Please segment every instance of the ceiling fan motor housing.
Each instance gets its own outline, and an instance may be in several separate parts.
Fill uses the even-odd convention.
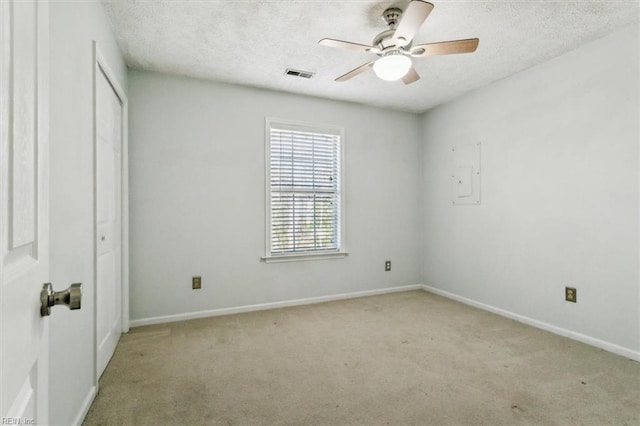
[[[373,41],[372,45],[378,47],[382,50],[395,46],[395,43],[393,39],[393,34],[395,33],[395,29],[390,29],[382,32],[375,37]]]
[[[401,9],[397,8],[388,8],[383,12],[382,16],[391,29],[383,31],[374,38],[372,45],[379,47],[380,50],[384,50],[389,48],[396,47],[396,41],[393,37],[395,33],[396,27],[403,13]],[[411,42],[401,46],[397,46],[408,50],[411,46]]]

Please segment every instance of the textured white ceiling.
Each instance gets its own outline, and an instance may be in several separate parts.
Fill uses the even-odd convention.
[[[379,80],[371,70],[346,82],[334,82],[335,78],[360,65],[376,58],[375,54],[347,51],[317,45],[319,40],[326,37],[370,45],[375,35],[388,28],[381,17],[382,11],[391,5],[406,9],[407,1],[364,1],[244,0],[232,1],[200,0],[113,0],[103,2],[128,66],[135,68],[354,102],[415,112],[421,112],[467,92],[552,58],[581,45],[639,21],[640,2],[615,0],[603,1],[516,0],[508,1],[432,0],[435,8],[414,39],[414,44],[478,37],[481,43],[475,53],[414,59],[415,67],[422,78],[413,85]],[[312,80],[288,76],[283,73],[287,67],[316,73]]]

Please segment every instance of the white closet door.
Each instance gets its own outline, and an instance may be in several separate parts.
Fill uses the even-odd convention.
[[[98,377],[102,374],[113,354],[121,334],[122,326],[122,197],[122,169],[123,105],[104,73],[99,68],[96,77],[96,182],[97,186],[96,219],[96,249],[97,303],[96,307],[97,321],[97,359]]]

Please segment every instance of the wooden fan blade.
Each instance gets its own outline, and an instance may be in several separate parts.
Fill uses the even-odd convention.
[[[397,46],[403,46],[409,44],[434,7],[434,4],[419,0],[412,0],[409,4],[406,10],[402,15],[401,20],[393,36]]]
[[[339,82],[343,82],[348,80],[366,71],[370,68],[372,67],[375,62],[376,61],[372,61],[352,70],[345,74],[335,79],[335,81]]]
[[[331,47],[339,48],[356,51],[361,51],[366,52],[373,48],[370,46],[349,42],[333,39],[325,38],[317,42],[321,45]]]
[[[477,48],[480,40],[474,37],[473,39],[467,39],[434,43],[413,46],[410,52],[412,56],[418,57],[453,54],[466,53],[474,52]]]
[[[420,79],[419,75],[413,66],[412,66],[408,72],[402,79],[403,83],[406,85],[410,84]]]

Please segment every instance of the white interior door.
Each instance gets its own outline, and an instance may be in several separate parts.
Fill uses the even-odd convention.
[[[97,299],[96,307],[97,323],[97,372],[100,377],[113,354],[122,330],[122,248],[123,223],[122,206],[123,123],[123,102],[112,85],[103,68],[98,64],[96,71],[96,181],[96,253]]]
[[[46,424],[48,420],[48,319],[40,315],[40,291],[49,278],[48,141],[48,2],[1,0],[0,5],[0,148],[1,176],[0,231],[0,305],[1,316],[0,327],[1,346],[0,361],[0,419],[3,424]]]

